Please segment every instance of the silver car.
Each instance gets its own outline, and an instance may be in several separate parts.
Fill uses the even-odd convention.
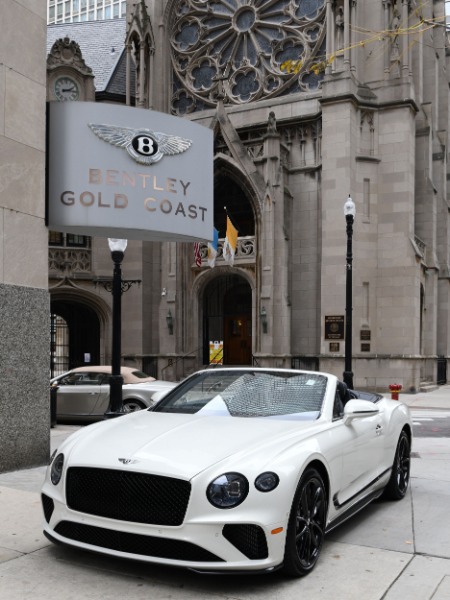
[[[56,415],[57,421],[95,421],[103,419],[105,413],[108,409],[110,400],[110,392],[109,379],[111,372],[111,366],[87,366],[74,369],[56,377],[51,380],[51,385],[56,387]],[[122,391],[124,412],[132,412],[153,406],[152,396],[158,392],[158,400],[177,384],[170,382],[157,380],[136,369],[128,367],[121,367],[121,373],[124,381]]]

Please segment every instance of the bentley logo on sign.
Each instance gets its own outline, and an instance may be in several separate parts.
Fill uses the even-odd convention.
[[[145,165],[151,165],[161,160],[164,155],[176,155],[184,152],[191,146],[192,141],[184,138],[159,132],[153,132],[148,129],[134,129],[103,124],[97,124],[89,123],[90,129],[101,139],[115,146],[124,147],[128,153],[137,163]]]

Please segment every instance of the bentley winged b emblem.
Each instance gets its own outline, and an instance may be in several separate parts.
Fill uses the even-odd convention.
[[[118,461],[125,465],[130,464],[134,464],[138,462],[138,460],[129,458],[118,458]]]
[[[135,129],[104,124],[97,124],[89,123],[88,125],[93,132],[101,139],[112,145],[125,148],[129,155],[138,163],[144,165],[151,165],[159,161],[166,155],[176,155],[184,152],[191,146],[192,141],[181,137],[167,134],[160,132],[154,132],[148,129]]]

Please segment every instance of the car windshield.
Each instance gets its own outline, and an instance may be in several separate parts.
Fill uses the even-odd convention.
[[[305,419],[316,419],[320,413],[328,379],[323,375],[311,373],[268,372],[251,370],[246,372],[238,371],[217,371],[203,372],[190,378],[171,392],[153,410],[157,412],[193,413],[241,417],[273,417],[278,418],[295,416]]]

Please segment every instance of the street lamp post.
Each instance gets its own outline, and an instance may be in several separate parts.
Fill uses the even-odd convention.
[[[108,410],[105,414],[106,419],[124,415],[123,407],[122,394],[123,378],[121,374],[121,306],[122,284],[121,264],[123,260],[127,243],[127,239],[118,239],[108,238],[108,242],[112,258],[114,265],[112,287],[113,314],[112,319],[112,370],[110,378],[110,404]]]
[[[346,265],[346,306],[345,310],[346,314],[345,331],[345,369],[343,375],[343,379],[349,389],[353,389],[352,354],[352,264],[353,260],[352,247],[353,225],[356,212],[355,204],[350,196],[349,196],[344,206],[344,213],[346,221],[347,244]]]

